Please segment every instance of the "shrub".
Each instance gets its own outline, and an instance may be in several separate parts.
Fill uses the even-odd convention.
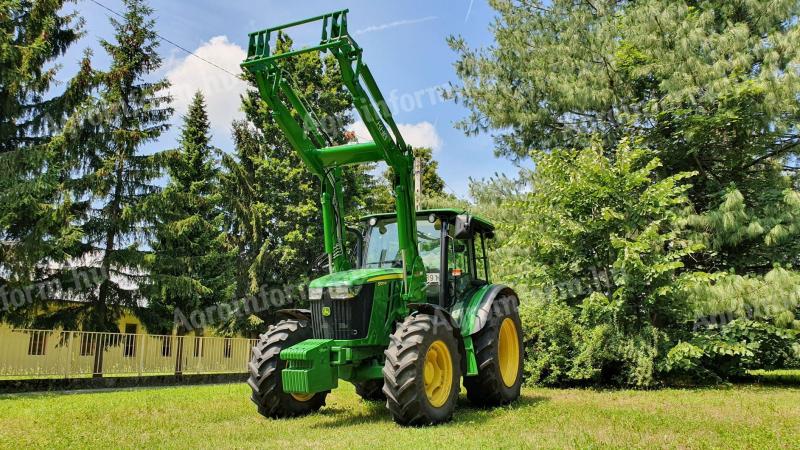
[[[692,319],[685,295],[681,295],[678,271],[682,266],[681,259],[698,248],[685,238],[677,220],[687,203],[683,181],[692,174],[681,174],[657,181],[654,174],[660,163],[651,153],[627,140],[611,152],[606,152],[598,144],[585,149],[536,154],[537,170],[531,174],[531,191],[510,205],[519,213],[519,221],[503,230],[507,236],[504,245],[516,248],[506,265],[522,268],[514,275],[526,285],[538,287],[537,302],[524,308],[527,354],[526,368],[530,381],[552,384],[592,383],[649,386],[655,384],[660,355],[664,354],[669,342],[669,330]]]
[[[705,329],[694,332],[689,341],[677,343],[668,353],[663,367],[672,376],[711,381],[721,381],[726,379],[744,377],[753,369],[773,370],[800,366],[800,346],[798,342],[800,332],[760,321],[745,319],[736,319],[724,325],[712,325]]]

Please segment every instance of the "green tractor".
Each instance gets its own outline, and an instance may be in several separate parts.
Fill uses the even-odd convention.
[[[452,418],[463,379],[469,401],[482,406],[504,405],[520,397],[523,351],[517,295],[509,287],[491,283],[486,244],[493,236],[493,225],[482,218],[456,209],[415,211],[412,150],[404,140],[362,56],[362,50],[347,32],[347,9],[249,34],[248,57],[241,66],[254,76],[261,95],[289,141],[310,171],[320,179],[325,251],[330,273],[312,281],[309,286],[309,309],[281,310],[282,320],[261,335],[249,362],[251,397],[262,415],[275,418],[303,415],[318,410],[341,379],[352,383],[364,400],[384,400],[396,423],[414,425],[442,423]],[[372,137],[372,142],[333,146],[318,118],[291,84],[292,76],[280,63],[301,52],[330,52],[337,60],[344,84],[354,98],[354,106]],[[343,222],[342,166],[384,160],[393,170],[396,213],[378,214],[363,218],[354,251],[348,251],[348,234],[354,230]],[[313,22],[322,22],[321,42],[316,46],[278,54],[270,53],[270,37],[288,28]]]

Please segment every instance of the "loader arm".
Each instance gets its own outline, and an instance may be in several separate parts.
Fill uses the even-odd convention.
[[[393,188],[396,202],[398,241],[403,262],[406,300],[420,300],[424,298],[425,270],[418,252],[413,182],[413,152],[405,142],[368,67],[362,60],[362,50],[347,32],[347,9],[327,14],[270,28],[249,34],[248,56],[242,67],[253,75],[262,98],[272,110],[273,116],[289,142],[311,172],[319,178],[322,186],[321,201],[324,231],[325,252],[329,255],[331,273],[350,269],[345,249],[345,230],[343,204],[342,167],[351,164],[385,161],[394,171]],[[288,58],[310,52],[320,53],[330,52],[338,62],[344,85],[352,95],[354,107],[370,134],[372,142],[333,146],[322,123],[310,106],[292,85],[293,76],[282,67],[281,62]],[[290,28],[321,21],[322,29],[319,45],[282,53],[271,54],[270,40]]]

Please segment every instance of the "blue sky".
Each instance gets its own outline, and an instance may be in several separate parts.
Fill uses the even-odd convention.
[[[160,35],[231,71],[238,72],[238,64],[243,57],[248,32],[340,9],[349,8],[348,20],[350,32],[364,49],[364,56],[389,104],[408,142],[436,146],[434,155],[440,164],[440,173],[451,191],[463,196],[467,191],[467,177],[479,178],[489,176],[496,172],[513,174],[518,171],[509,161],[494,157],[492,139],[487,135],[468,137],[454,127],[455,122],[466,116],[467,112],[461,105],[439,101],[429,95],[432,89],[457,80],[453,66],[456,56],[444,42],[448,35],[462,35],[472,47],[492,44],[492,36],[489,28],[494,11],[482,0],[414,1],[271,1],[151,0]],[[165,64],[157,75],[172,80],[177,113],[173,123],[178,125],[192,91],[200,89],[207,95],[214,136],[214,144],[224,150],[231,151],[230,120],[238,116],[239,93],[243,87],[234,77],[185,53],[163,41],[160,48]],[[108,20],[109,12],[88,0],[79,0],[76,6],[86,20],[86,37],[71,49],[65,61],[77,61],[85,47],[94,49],[94,65],[105,68],[109,60],[97,43],[100,38],[112,39],[113,31]],[[298,45],[313,44],[319,35],[319,27],[299,28],[293,36]],[[173,126],[172,130],[163,136],[155,150],[174,147],[179,127]],[[124,9],[120,0],[97,0],[117,12]],[[76,66],[67,62],[60,78],[66,79]]]

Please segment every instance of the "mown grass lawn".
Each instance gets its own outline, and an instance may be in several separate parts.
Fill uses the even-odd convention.
[[[199,448],[461,448],[601,447],[736,448],[800,448],[800,388],[741,386],[724,389],[671,390],[650,391],[524,389],[522,400],[511,406],[490,410],[473,409],[463,397],[452,423],[436,427],[404,428],[395,425],[381,403],[362,403],[348,383],[329,396],[327,405],[320,413],[299,419],[267,420],[256,414],[244,384],[73,393],[22,394],[0,396],[0,448],[58,447]]]

